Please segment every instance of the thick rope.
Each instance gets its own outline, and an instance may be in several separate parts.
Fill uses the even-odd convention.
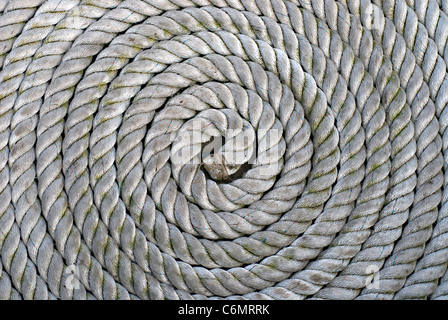
[[[447,170],[448,83],[447,78],[448,2],[443,0],[360,0],[286,0],[257,1],[235,0],[0,0],[0,299],[442,299],[448,297],[448,216]],[[201,157],[212,137],[223,140],[213,155]],[[365,9],[373,7],[374,27]]]

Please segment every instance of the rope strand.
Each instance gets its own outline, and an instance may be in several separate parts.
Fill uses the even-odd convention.
[[[0,76],[0,299],[273,299],[443,299],[448,295],[447,180],[446,125],[448,94],[446,47],[448,39],[447,5],[443,1],[367,0],[283,0],[259,1],[248,6],[246,1],[212,1],[52,0],[18,1],[0,1]]]

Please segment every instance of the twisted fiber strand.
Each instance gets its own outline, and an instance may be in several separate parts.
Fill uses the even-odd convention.
[[[349,239],[353,239],[353,235],[348,232],[358,232],[361,227],[361,217],[357,220],[359,224],[358,228],[346,231],[340,238],[341,240],[320,255],[315,262],[311,263],[305,270],[294,275],[294,280],[284,281],[296,292],[300,292],[304,297],[318,291],[321,286],[330,281],[332,276],[345,267],[345,260],[353,256],[356,252],[356,243],[352,243],[352,249],[344,242],[344,238]],[[371,101],[367,105],[366,111],[362,111],[363,104],[361,101],[361,112],[369,114],[369,117],[373,116],[378,108],[378,95],[374,89],[372,90],[372,79],[368,76],[362,79],[361,85],[357,84],[353,87],[352,91],[356,96],[358,87],[365,92],[362,95]],[[357,77],[362,62],[358,61],[356,66],[351,60],[346,66],[344,59],[341,65],[341,69],[349,71],[344,73],[348,75],[347,80],[350,73]],[[387,159],[388,145],[384,145],[384,141],[376,141],[375,148],[383,149],[380,154],[387,155],[379,159],[378,171],[380,172],[385,170],[381,166]],[[368,193],[361,193],[358,199],[365,198],[367,194],[372,195],[373,177],[378,177],[378,172],[373,172],[370,175],[369,184],[367,185]],[[347,48],[343,54],[354,56],[353,50]],[[372,202],[368,204],[371,209],[373,206],[372,214],[375,213],[373,205],[377,202],[373,196]],[[378,190],[377,197],[380,197],[385,191],[385,185],[383,188]],[[384,120],[379,123],[380,127],[373,130],[384,129]],[[366,218],[362,218],[363,223],[363,227],[368,218],[366,215]],[[342,92],[338,91],[336,96],[341,96]],[[337,121],[344,121],[340,116]],[[370,97],[365,95],[369,93],[373,93]],[[351,189],[349,198],[353,196]],[[368,154],[368,158],[371,159],[371,154]],[[347,86],[343,85],[339,88],[344,88]],[[352,140],[349,145],[354,145]],[[358,78],[363,78],[361,74]],[[351,169],[354,164],[350,164]],[[379,115],[384,112],[380,111]],[[352,156],[351,152],[348,156]],[[337,246],[339,244],[342,248]]]
[[[80,257],[77,259],[87,261],[88,257]],[[117,290],[112,290],[109,294],[115,295]],[[118,289],[121,291],[122,291],[125,289],[120,286]],[[72,257],[68,258],[71,259],[73,261],[78,260],[75,258],[70,258]],[[69,239],[66,241],[75,241],[77,240],[73,240]],[[51,194],[54,195],[54,189],[53,189]],[[47,181],[43,179],[44,182],[47,183]],[[87,262],[83,262],[84,266],[86,263]],[[121,294],[127,294],[124,290],[124,293]],[[39,159],[38,161],[38,167],[39,165]],[[87,282],[87,280],[85,279],[83,280]],[[94,288],[97,290],[100,288]],[[84,252],[81,252],[81,256],[83,253]],[[56,233],[58,232],[56,228]],[[73,254],[73,252],[69,252],[72,254]],[[53,121],[54,119],[55,118],[51,119]],[[75,236],[76,238],[76,234],[75,232]],[[74,252],[75,254],[78,252]],[[82,248],[85,250],[87,249]],[[48,154],[45,155],[48,156]],[[111,278],[110,275],[109,278]],[[97,284],[96,284],[97,286],[99,285]],[[100,294],[99,291],[98,294]],[[39,170],[42,171],[44,170]],[[87,274],[86,277],[87,279]],[[112,281],[114,280],[109,280]],[[52,146],[51,144],[50,146]],[[53,212],[52,214],[54,214]],[[88,261],[87,263],[89,263]],[[85,259],[82,259],[83,258]]]
[[[40,252],[37,250],[35,251],[32,252],[35,253]],[[52,273],[56,272],[52,270]],[[36,246],[34,244],[33,242],[33,246]],[[35,239],[34,242],[37,242]],[[5,71],[5,70],[6,69],[2,70]],[[47,264],[48,266],[48,263]]]
[[[300,290],[303,290],[308,291],[309,293],[310,288],[305,286],[305,288],[303,289]],[[334,270],[333,268],[332,270]],[[303,286],[301,287],[303,288]],[[352,191],[352,190],[351,189],[351,191]]]
[[[430,294],[434,292],[437,286],[437,280],[441,278],[447,267],[446,261],[443,260],[447,253],[446,246],[444,241],[446,224],[445,215],[446,198],[442,193],[442,204],[433,233],[430,241],[425,249],[424,255],[417,265],[414,273],[407,280],[404,287],[399,293],[405,296],[420,298]],[[427,14],[428,20],[430,35],[433,36],[436,30],[433,27],[440,23],[440,30],[446,29],[448,21],[446,13],[439,10],[439,6],[435,2],[431,2],[428,6],[426,11],[421,10],[422,14],[431,12],[431,16]],[[446,76],[439,86],[439,92],[433,92],[432,95],[435,102],[435,106],[437,114],[440,120],[440,136],[444,136],[445,117],[440,113],[443,109],[443,93],[446,89]],[[447,36],[439,37],[437,43],[440,61],[443,57],[442,45],[446,46]],[[419,21],[423,22],[419,14]],[[443,278],[439,280],[443,283]],[[445,149],[443,145],[444,153],[445,155]]]
[[[7,233],[5,241],[8,245],[3,247],[3,252],[2,257],[6,257],[7,261],[5,261],[7,269],[11,269],[11,272],[16,274],[12,281],[16,281],[16,285],[20,285],[24,291],[25,297],[32,298],[36,293],[38,299],[48,295],[48,289],[45,281],[39,276],[36,278],[36,268],[27,264],[27,251],[24,244],[19,237],[17,225],[13,223],[14,215],[7,214],[1,217],[10,220],[4,222],[11,227]],[[5,202],[6,206],[5,210],[12,211],[8,204],[10,200],[15,204],[18,210],[14,212],[19,214],[15,216],[17,223],[21,226],[23,221],[34,220],[35,225],[38,223],[35,218],[39,218],[38,206],[32,206],[32,195],[35,189],[28,189],[31,196],[26,198],[15,197],[11,199],[10,192],[14,195],[18,188],[13,185],[11,189],[4,187],[6,197],[10,198]],[[31,239],[30,233],[22,235],[24,242],[28,242],[28,250],[34,263],[37,259],[37,248],[34,242],[44,242],[42,238],[37,241],[36,238]],[[10,61],[6,58],[2,72],[3,78],[7,77],[14,78],[12,85],[18,84],[16,74],[12,73],[17,70],[11,67],[8,71],[11,62],[13,65],[15,61]],[[15,183],[17,177],[14,157],[9,159],[9,164],[12,183]],[[10,144],[11,154],[20,156],[20,152],[26,153],[30,148],[27,150],[23,143],[16,148]],[[15,132],[20,131],[15,125],[16,122],[14,117],[7,119],[8,114],[3,118],[11,121],[13,131],[11,135],[13,138]],[[20,48],[13,48],[12,53],[20,55]],[[7,109],[10,101],[2,99],[3,104]],[[26,38],[26,31],[17,39]],[[24,280],[21,285],[18,281],[20,277]],[[16,242],[16,248],[12,245],[11,241]],[[32,140],[33,138],[31,133],[27,138]],[[17,137],[18,140],[26,135],[26,132],[21,137]],[[40,220],[40,228],[44,224]],[[30,209],[27,215],[23,214]],[[7,85],[6,81],[1,85]],[[47,237],[46,243],[50,242]],[[20,61],[14,64],[21,64]],[[24,188],[22,184],[19,188]],[[19,130],[14,131],[15,127]],[[9,70],[13,71],[8,74]],[[3,172],[8,173],[5,169]],[[28,155],[32,154],[28,151]]]
[[[88,278],[88,273],[92,271],[88,270],[89,271],[84,274],[83,274],[85,282],[89,277]],[[134,279],[138,280],[136,282],[137,284],[141,284],[142,282],[142,280],[134,277]],[[144,289],[138,288],[136,289],[132,288],[128,290],[130,290],[134,291],[138,290],[142,290],[144,291]],[[139,294],[143,295],[141,296],[147,297],[147,294],[144,292],[143,292]],[[82,173],[82,170],[77,169],[79,170],[77,171]],[[162,290],[159,285],[159,292]],[[79,193],[77,194],[82,195],[82,193]],[[86,266],[86,270],[87,268],[89,266]],[[140,274],[140,278],[141,278],[141,272]],[[83,226],[79,227],[82,228],[82,227]],[[97,249],[102,249],[100,248],[99,248]],[[81,258],[80,258],[78,259],[83,259]],[[153,298],[155,298],[154,295]],[[70,60],[69,58],[68,60]],[[76,177],[76,174],[75,175]],[[70,189],[70,186],[69,187]],[[76,211],[76,208],[75,209]],[[82,224],[82,221],[81,222]]]
[[[355,287],[357,284],[356,283],[353,283],[354,281],[351,281],[352,283],[351,285],[355,284]],[[364,223],[363,226],[361,227],[361,230],[364,227]],[[345,272],[349,270],[343,271]],[[358,282],[358,285],[359,285],[359,282]],[[349,279],[351,280],[350,278]],[[397,69],[398,70],[398,69]],[[356,287],[355,288],[356,288]]]
[[[127,183],[124,183],[123,187],[123,191],[125,188],[125,184]],[[150,91],[149,89],[148,91]]]
[[[353,190],[350,190],[350,195],[352,191]],[[307,288],[304,289],[307,290]],[[350,148],[350,147],[349,146],[349,148]],[[302,288],[302,290],[303,290],[303,289]]]
[[[350,288],[352,288],[352,290],[357,288],[361,282],[355,280],[357,280],[356,278],[360,276],[356,275],[355,277],[350,277],[352,278],[346,276],[343,278],[341,277],[339,281],[344,281],[344,285],[343,286],[347,288],[347,284],[350,286],[354,286]],[[353,270],[354,272],[353,268],[349,268],[353,266],[354,265],[350,265],[347,269],[348,270],[344,270],[343,274],[347,275],[347,273]],[[383,253],[385,248],[383,243],[380,255],[376,257],[380,258],[381,254]],[[322,296],[329,293],[325,292],[327,293],[321,293],[318,295]],[[395,205],[394,203],[394,209],[396,213]],[[397,70],[399,69],[397,68],[393,68]],[[363,223],[363,226],[360,228],[362,229],[364,225]],[[355,271],[355,273],[353,274],[359,273]],[[337,281],[339,280],[334,280]],[[336,289],[339,290],[341,289]]]
[[[439,70],[446,70],[445,64],[440,57],[436,63],[437,56],[433,54],[435,45],[430,40],[428,47],[424,52],[424,57],[422,65],[424,72],[420,73],[425,81],[416,96],[418,101],[414,100],[412,110],[416,125],[417,155],[422,160],[424,166],[419,164],[417,171],[418,183],[416,189],[414,204],[410,214],[410,219],[403,231],[402,237],[397,244],[395,255],[404,255],[398,263],[393,263],[394,259],[398,260],[398,256],[389,258],[386,263],[388,271],[393,274],[395,270],[402,270],[401,278],[407,277],[414,269],[417,258],[421,257],[425,248],[425,241],[429,240],[432,232],[432,224],[437,220],[437,207],[441,199],[442,174],[441,170],[443,162],[440,153],[441,139],[437,131],[439,124],[436,118],[434,118],[435,106],[430,98],[434,99],[436,91],[429,92],[429,88],[433,89],[439,87],[444,76],[440,79],[441,74]],[[424,288],[423,284],[413,288],[403,288],[393,298],[423,298],[434,290],[434,286],[428,285]],[[426,62],[432,59],[431,64],[436,67],[431,75],[427,70],[429,66]],[[427,276],[425,281],[429,283],[434,280]],[[395,284],[390,285],[396,288],[399,282],[395,280]],[[433,245],[429,241],[428,249]],[[419,262],[425,263],[425,258]],[[409,11],[411,18],[413,12]],[[404,284],[400,283],[398,289]]]
[[[304,273],[303,276],[305,276],[305,279],[312,275],[312,279],[311,281],[316,283],[316,279],[321,282],[322,285],[322,277],[318,278],[319,274],[315,274],[317,273],[315,272],[312,273],[307,273],[309,274]],[[352,231],[356,231],[361,230],[363,229],[365,224],[366,224],[367,218],[366,219],[362,219],[363,221],[362,226],[357,226],[357,228]],[[337,271],[344,267],[341,265],[335,270]],[[310,291],[309,288],[310,290],[309,286],[305,286],[305,290],[309,289],[308,290],[308,292]],[[369,182],[373,183],[373,178],[372,176]],[[331,269],[330,272],[334,272],[332,271],[336,269]],[[342,237],[342,238],[346,236],[345,233]],[[344,263],[344,260],[342,260],[342,264]],[[319,266],[319,264],[316,264],[314,265]],[[361,221],[361,219],[360,219],[357,221]]]
[[[395,279],[388,281],[386,287],[381,288],[389,294],[398,290],[403,284],[398,280],[407,276],[412,270],[414,262],[421,256],[422,252],[418,253],[417,247],[426,241],[431,233],[431,229],[427,230],[426,237],[420,232],[419,236],[414,239],[414,247],[410,246],[412,235],[406,235],[410,229],[415,233],[422,229],[429,227],[434,221],[436,217],[436,209],[440,199],[440,194],[438,194],[441,184],[441,158],[437,159],[440,146],[440,137],[438,141],[437,129],[438,124],[433,117],[434,109],[430,104],[425,106],[425,111],[421,111],[423,102],[422,95],[428,95],[428,86],[422,81],[422,85],[414,100],[413,115],[421,114],[416,118],[416,124],[423,124],[416,127],[417,155],[424,150],[426,156],[429,153],[428,160],[425,160],[426,168],[418,167],[417,174],[418,181],[430,180],[430,183],[422,186],[417,185],[414,202],[414,206],[410,213],[410,219],[401,236],[404,239],[400,239],[392,256],[386,264],[389,267],[380,271],[385,273],[390,272]],[[422,225],[421,213],[426,213],[426,225]],[[397,250],[404,241],[406,240],[406,246],[405,250]],[[419,69],[415,68],[414,78],[420,74]],[[404,60],[397,55],[391,61]],[[423,191],[427,197],[423,203],[421,200]],[[419,294],[425,296],[424,292],[420,291]],[[417,212],[419,217],[413,217]],[[398,260],[398,255],[400,255],[402,260]],[[399,66],[393,69],[400,70]],[[380,294],[377,291],[375,298]],[[402,264],[407,264],[405,268]],[[384,277],[389,278],[385,274]]]
[[[435,258],[434,261],[430,258],[437,257],[433,252],[437,253],[437,251],[441,252],[442,257],[446,252],[445,245],[443,241],[446,221],[445,219],[446,203],[446,189],[444,188],[442,196],[442,204],[438,218],[437,224],[434,229],[433,246],[428,246],[431,250],[427,256],[426,263],[421,265],[417,265],[418,273],[415,274],[420,277],[415,277],[414,283],[410,285],[417,285],[421,282],[424,282],[421,275],[424,274],[425,269],[436,270],[431,276],[434,279],[439,278],[441,274],[445,273],[440,279],[438,285],[435,280],[429,283],[430,289],[432,289],[433,293],[430,297],[433,299],[446,299],[447,274],[446,269],[446,261],[441,261]],[[436,104],[437,115],[440,120],[440,133],[444,142],[442,147],[444,152],[444,160],[446,165],[446,129],[446,117],[443,106],[447,103],[443,101],[446,100],[446,77],[441,86],[440,91],[437,95],[435,102]],[[446,29],[447,15],[448,10],[447,3],[444,2],[438,5],[444,11],[439,11],[440,30],[442,31]],[[439,40],[438,48],[443,49],[443,45],[446,44],[446,40],[443,42]],[[446,174],[444,177],[444,186],[446,186]],[[432,287],[436,286],[435,291]]]
[[[387,245],[386,256],[390,254],[406,220],[411,217],[397,246],[414,248],[411,259],[403,262],[409,268],[391,279],[400,283],[412,272],[432,232],[431,224],[436,220],[441,184],[438,125],[432,100],[440,91],[433,89],[441,73],[428,72],[417,78],[421,84],[418,97],[432,102],[425,105],[408,97],[408,91],[415,91],[415,80],[405,84],[391,68],[391,60],[369,60],[369,48],[360,44],[372,43],[372,36],[355,28],[346,7],[333,1],[324,2],[332,17],[325,17],[322,2],[314,1],[302,10],[287,2],[276,1],[260,5],[231,2],[236,10],[226,9],[229,4],[213,1],[224,10],[210,8],[178,10],[179,3],[156,4],[157,9],[143,2],[125,1],[81,35],[67,52],[50,85],[45,84],[45,103],[38,92],[34,100],[40,114],[36,153],[40,195],[48,225],[55,225],[57,255],[75,263],[80,255],[90,260],[90,249],[96,254],[80,280],[98,298],[137,298],[188,298],[188,292],[197,293],[196,298],[214,295],[246,294],[245,298],[298,298],[315,293],[342,269],[360,277],[332,281],[332,288],[339,286],[358,292],[367,276],[361,266],[366,261],[379,261]],[[175,168],[167,163],[167,132],[173,133],[200,110],[199,118],[221,122],[221,128],[238,123],[238,116],[228,112],[207,112],[208,104],[219,109],[224,105],[247,115],[264,114],[262,126],[282,129],[287,133],[284,168],[296,167],[278,181],[260,180],[255,173],[248,181],[218,185],[190,166]],[[380,210],[395,219],[379,218],[387,234],[352,231],[344,223],[348,215],[357,224],[371,216],[373,226]],[[28,156],[24,153],[12,161],[23,181],[35,179],[24,176]],[[11,148],[24,149],[17,141],[27,135],[29,148],[33,148],[34,129],[24,136],[18,129]],[[341,298],[355,297],[338,289],[322,290],[319,297]],[[15,199],[37,196],[17,182]],[[29,93],[20,92],[15,110],[28,106]],[[181,98],[202,100],[203,104],[177,107]],[[32,216],[27,204],[12,202],[21,221],[24,208]],[[188,89],[181,95],[178,91],[195,83],[203,83],[208,91]],[[369,173],[371,180],[380,175],[375,196],[371,197],[374,184],[367,184]],[[443,274],[446,260],[439,253],[439,275]],[[308,158],[298,160],[300,145],[308,151]],[[131,23],[142,22],[144,17],[149,17],[144,25],[127,30]],[[408,299],[418,290],[412,289],[397,295]],[[296,104],[305,117],[305,122],[291,110]],[[434,70],[446,72],[442,57]],[[374,46],[375,54],[382,55],[387,47]],[[14,84],[6,78],[10,92],[6,97],[15,93]],[[413,65],[419,76],[424,59]],[[60,160],[58,144],[63,146],[64,162]],[[363,173],[365,160],[370,164],[371,172]],[[348,265],[348,260],[356,255],[360,262]],[[223,92],[239,96],[222,100]],[[370,248],[359,251],[367,237]],[[387,191],[390,169],[393,188]],[[412,61],[414,47],[406,43]],[[223,86],[210,80],[233,82]],[[110,284],[101,289],[104,275]],[[394,30],[395,26],[387,17],[386,25]],[[134,32],[142,42],[135,46]],[[310,150],[310,133],[316,148]],[[249,123],[256,128],[262,124],[253,120]],[[333,49],[346,47],[342,55]],[[63,167],[65,187],[59,173]],[[166,100],[176,94],[171,106]],[[74,243],[82,250],[78,257]],[[248,97],[247,104],[239,100],[244,96]],[[165,111],[154,116],[162,105]],[[306,164],[312,154],[312,167]],[[344,228],[350,231],[334,236]],[[162,17],[150,17],[165,11]],[[332,127],[336,115],[338,127]],[[248,262],[260,262],[242,268]],[[380,93],[385,109],[379,104]],[[428,287],[425,296],[435,289]],[[114,80],[122,66],[124,71]],[[418,158],[425,162],[417,167]],[[389,203],[382,209],[384,198]],[[142,66],[151,72],[142,73]],[[207,95],[214,91],[214,100]],[[58,138],[64,130],[65,139]],[[182,191],[176,191],[176,181]],[[140,142],[146,134],[145,145]],[[259,193],[267,192],[261,199]]]

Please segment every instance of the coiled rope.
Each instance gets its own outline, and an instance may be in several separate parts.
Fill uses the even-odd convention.
[[[447,169],[448,83],[447,79],[448,0],[347,0],[81,0],[0,0],[0,299],[443,299],[448,297],[448,214]],[[191,141],[176,139],[181,135],[200,131],[207,138],[217,134],[228,138],[246,132],[252,140],[239,151],[244,152],[253,147],[257,159],[247,166],[231,167],[224,155],[216,156],[203,163],[173,161],[173,153],[191,148]],[[364,12],[367,7],[377,8],[375,20],[380,22],[373,30]],[[268,132],[279,132],[278,139],[268,138]],[[193,143],[198,151],[205,140]]]

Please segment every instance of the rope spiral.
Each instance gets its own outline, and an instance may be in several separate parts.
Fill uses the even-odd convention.
[[[448,104],[448,0],[19,0],[0,0],[0,299],[436,299],[448,299]],[[224,146],[204,160],[199,157],[209,141],[219,137],[225,139]],[[374,28],[366,8],[374,10]],[[241,155],[239,163],[231,163],[234,153]]]

